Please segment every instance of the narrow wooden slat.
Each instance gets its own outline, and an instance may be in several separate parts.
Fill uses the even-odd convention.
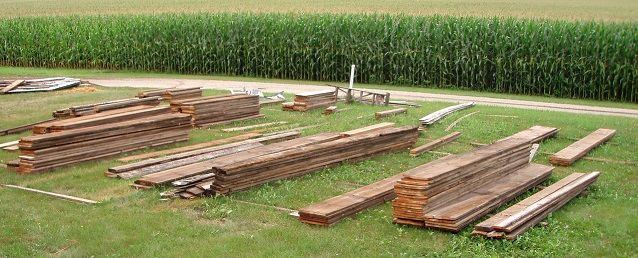
[[[399,114],[407,113],[407,108],[398,108],[396,109],[388,110],[384,111],[380,111],[375,113],[375,117],[378,119],[396,115]]]
[[[461,132],[454,132],[424,145],[414,148],[410,150],[410,156],[417,156],[425,152],[430,151],[440,146],[459,138],[461,136]]]
[[[24,80],[17,80],[0,90],[0,94],[3,94],[8,92],[23,84],[26,81]]]
[[[0,186],[10,188],[18,189],[33,192],[42,194],[55,197],[58,198],[72,201],[85,204],[95,204],[100,203],[95,201],[77,197],[61,194],[50,192],[35,189],[24,187],[12,185],[2,184],[0,184]]]
[[[389,122],[385,122],[381,123],[356,129],[353,130],[340,133],[340,137],[345,138],[343,137],[348,137],[356,135],[384,129],[394,127],[395,123]]]

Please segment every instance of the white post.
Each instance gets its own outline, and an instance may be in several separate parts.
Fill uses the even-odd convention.
[[[351,71],[350,82],[349,89],[352,89],[353,87],[355,72],[355,66],[354,63],[351,67]]]

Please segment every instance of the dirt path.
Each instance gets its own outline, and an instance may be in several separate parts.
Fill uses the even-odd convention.
[[[453,102],[457,103],[470,102],[474,102],[480,105],[486,105],[528,109],[544,110],[553,111],[601,115],[620,116],[634,118],[638,118],[638,110],[578,105],[528,101],[481,97],[477,97],[427,93],[396,91],[370,90],[379,93],[389,92],[392,99],[431,101]],[[255,89],[259,89],[263,92],[271,92],[271,93],[283,91],[287,93],[297,93],[320,90],[333,89],[329,86],[306,85],[252,82],[187,79],[167,79],[145,78],[125,78],[123,79],[88,79],[91,83],[102,86],[113,87],[141,87],[158,88],[181,87],[190,87],[199,86],[206,89],[211,89],[226,90],[230,89],[239,90],[244,89],[248,90]]]

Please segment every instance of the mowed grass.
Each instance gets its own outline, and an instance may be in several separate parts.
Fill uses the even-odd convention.
[[[525,1],[521,0],[431,0],[401,1],[367,0],[341,1],[332,0],[316,1],[266,0],[229,1],[217,0],[210,1],[202,0],[170,0],[164,1],[142,0],[135,1],[63,0],[29,1],[24,0],[0,1],[1,17],[32,16],[71,15],[139,14],[174,13],[222,12],[259,12],[282,13],[388,13],[395,14],[400,13],[418,15],[443,15],[489,17],[495,16],[508,17],[543,18],[561,20],[594,20],[618,22],[623,21],[636,21],[638,18],[635,14],[638,9],[638,2],[630,0],[611,0],[607,1],[587,0],[582,1],[554,0]]]
[[[421,256],[531,256],[535,257],[558,256],[599,257],[635,255],[638,236],[638,200],[636,166],[582,160],[570,167],[557,167],[547,185],[573,172],[601,171],[602,175],[591,189],[588,197],[580,196],[549,217],[547,226],[534,227],[515,242],[487,240],[469,235],[473,225],[457,234],[392,224],[392,206],[388,203],[361,213],[331,227],[317,227],[304,224],[274,207],[297,209],[382,179],[439,158],[443,154],[429,153],[413,158],[404,151],[316,172],[299,178],[275,182],[227,196],[192,200],[160,200],[159,193],[170,188],[162,188],[146,191],[130,189],[129,184],[134,180],[118,180],[104,177],[103,173],[109,167],[122,164],[114,160],[95,161],[43,174],[24,176],[0,167],[0,183],[19,185],[101,201],[96,205],[83,205],[14,189],[0,187],[0,256],[17,257],[46,256],[82,257],[97,256],[115,257],[238,256],[316,257]],[[541,143],[541,151],[556,152],[573,142],[569,137],[580,138],[600,127],[618,129],[618,134],[607,143],[588,154],[594,157],[638,162],[638,123],[637,119],[526,110],[483,106],[477,106],[451,115],[422,132],[416,146],[450,133],[443,130],[455,120],[468,113],[481,111],[460,121],[453,129],[462,133],[461,138],[436,150],[440,152],[462,153],[474,148],[469,142],[489,143],[535,125],[561,127],[558,137]],[[394,122],[398,125],[418,125],[418,119],[451,103],[429,102],[418,108],[409,108],[408,113],[376,121],[373,113],[390,107],[337,104],[346,111],[326,116],[319,110],[307,112],[283,112],[277,105],[262,108],[265,119],[238,123],[206,129],[193,129],[190,142],[171,146],[180,146],[233,136],[241,133],[224,133],[220,129],[282,120],[300,126],[328,123],[302,132],[304,136],[327,131],[344,131],[385,121]],[[96,92],[69,90],[47,93],[2,95],[1,128],[46,118],[56,109],[84,103],[90,103],[134,96],[139,89],[98,87]],[[19,154],[0,151],[0,161],[15,160]],[[549,155],[538,154],[534,162],[548,164]],[[7,142],[29,133],[0,137],[0,142]],[[223,93],[205,90],[206,96]]]

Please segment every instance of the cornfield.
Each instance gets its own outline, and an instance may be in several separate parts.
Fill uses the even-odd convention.
[[[638,103],[638,23],[575,22],[508,18],[473,18],[438,16],[374,15],[256,14],[234,13],[230,14],[173,14],[126,16],[25,17],[0,19],[0,65],[6,66],[116,69],[189,74],[217,74],[318,81],[348,81],[350,64],[358,65],[356,82],[465,89],[503,93],[633,102]]]

